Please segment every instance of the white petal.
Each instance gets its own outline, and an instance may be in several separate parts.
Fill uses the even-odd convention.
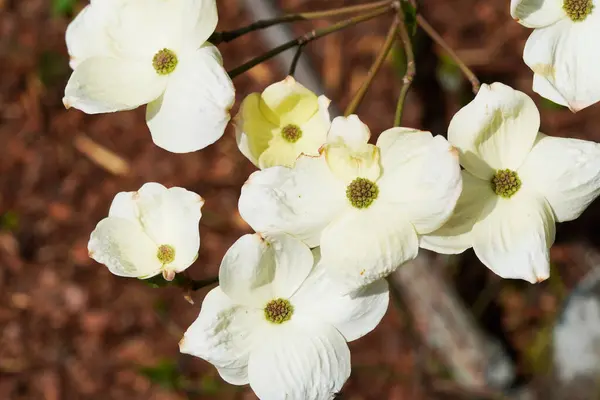
[[[555,224],[551,209],[544,198],[523,187],[509,199],[498,198],[496,203],[488,203],[479,221],[474,225],[472,233],[474,251],[480,260],[495,273],[504,278],[523,279],[533,283],[547,279],[549,275],[549,248],[553,244],[555,235]]]
[[[319,110],[307,121],[300,126],[302,133],[301,137],[296,143],[291,143],[282,137],[281,133],[281,129],[271,130],[271,137],[268,146],[260,156],[258,162],[258,166],[262,169],[274,166],[286,166],[293,167],[296,161],[301,154],[318,157],[320,153],[320,150],[325,143],[330,124],[329,115],[327,108],[330,101],[322,95],[319,99]]]
[[[350,353],[344,338],[334,327],[311,320],[303,321],[299,318],[278,326],[273,326],[268,334],[263,337],[260,344],[251,353],[248,366],[250,386],[261,400],[281,399],[294,400],[319,400],[330,399],[340,390],[350,374]]]
[[[574,23],[568,18],[548,27],[535,30],[528,39],[524,52],[524,61],[535,73],[547,79],[556,91],[547,91],[544,86],[537,85],[533,88],[541,95],[554,101],[557,91],[565,101],[557,103],[562,104],[567,103],[572,111],[578,111],[600,100],[600,77],[596,71],[596,66],[600,61],[600,44],[593,40],[600,35],[600,13],[595,9],[583,22]]]
[[[222,65],[218,51],[214,46],[208,45],[192,53],[182,56],[176,69],[169,77],[169,81],[163,96],[148,105],[146,117],[154,142],[160,147],[172,152],[179,153],[192,152],[203,148],[213,143],[221,137],[230,118],[229,110],[233,104],[235,93],[233,85]]]
[[[167,80],[156,73],[151,63],[146,63],[115,58],[101,57],[91,57],[82,62],[72,74],[66,87],[63,102],[67,108],[73,107],[89,114],[112,112],[133,109],[157,99],[164,90]]]
[[[379,150],[376,146],[369,144],[364,144],[358,151],[342,143],[333,145],[329,144],[325,146],[323,152],[330,170],[338,179],[348,185],[357,178],[365,178],[373,182],[377,181],[381,175],[380,158],[380,154]]]
[[[133,197],[138,210],[138,217],[146,232],[158,245],[171,245],[175,250],[175,260],[169,264],[169,268],[177,272],[181,272],[191,265],[197,257],[200,244],[200,240],[198,224],[201,217],[201,209],[204,203],[203,199],[195,193],[176,187],[168,189],[158,183],[146,183]]]
[[[111,204],[108,215],[110,217],[116,217],[129,220],[134,222],[139,223],[139,213],[136,202],[137,192],[119,192],[114,198]]]
[[[263,114],[261,110],[261,103],[262,101],[260,93],[252,93],[245,98],[241,104],[239,111],[234,119],[234,123],[236,130],[236,139],[240,150],[254,165],[258,166],[258,160],[261,155],[268,147],[274,131],[278,130],[278,126],[268,120]]]
[[[297,293],[293,296],[291,300],[295,307],[294,314],[310,316],[318,316],[322,321],[332,324],[344,337],[348,342],[358,339],[373,330],[380,322],[387,310],[389,303],[389,289],[386,279],[378,280],[369,285],[350,294],[342,295],[331,289],[336,285],[330,281],[331,277],[328,273],[328,266],[320,262]],[[318,248],[312,251],[320,258]]]
[[[381,151],[381,163],[383,170],[383,174],[378,182],[381,199],[394,204],[403,210],[419,234],[429,233],[437,229],[449,219],[461,193],[462,183],[457,151],[441,136],[432,137],[431,133],[404,128],[393,128],[382,133],[378,140],[377,145]]]
[[[569,221],[578,218],[581,214],[600,194],[600,144],[584,140],[549,137],[541,133],[525,163],[518,172],[522,182],[535,188],[537,192],[544,196],[552,208],[558,222]]]
[[[420,237],[420,247],[440,253],[447,254],[458,254],[472,247],[472,237],[471,233],[473,226],[477,221],[488,203],[495,203],[497,196],[492,190],[490,182],[479,179],[475,177],[467,171],[462,170],[463,190],[451,217],[441,228],[429,234]]]
[[[88,58],[98,56],[107,56],[111,54],[110,39],[105,31],[110,15],[110,7],[104,6],[105,2],[94,2],[93,6],[89,5],[84,8],[67,27],[66,34],[66,41],[67,47],[70,57],[70,65],[73,70],[82,62]]]
[[[313,254],[308,247],[303,242],[288,235],[278,235],[266,238],[271,252],[270,256],[274,258],[275,264],[275,275],[272,288],[274,298],[290,298],[298,289],[303,283],[313,268],[314,262]]]
[[[560,94],[549,80],[545,77],[539,74],[534,73],[533,80],[533,91],[537,93],[555,103],[563,106],[568,107],[568,104],[564,97]]]
[[[273,297],[271,286],[275,276],[275,260],[271,255],[268,243],[258,234],[246,234],[237,240],[228,250],[222,260],[219,271],[219,278],[220,286],[225,293],[239,304],[261,308]]]
[[[304,243],[287,235],[280,235],[264,239],[258,234],[251,235],[247,234],[236,241],[225,255],[222,261],[219,273],[220,288],[239,304],[251,305],[262,309],[271,300],[278,298],[289,298],[302,284],[312,269],[313,265],[313,257],[311,251]]]
[[[151,65],[153,56],[159,51],[164,48],[172,50],[179,56],[181,52],[185,50],[184,43],[186,20],[190,18],[189,12],[194,10],[190,8],[191,0],[183,0],[175,2],[160,0],[132,0],[130,1],[120,1],[113,12],[117,14],[118,18],[111,22],[107,29],[113,48],[123,57],[128,57],[138,59]]]
[[[559,0],[511,0],[511,16],[521,24],[527,27],[536,28],[547,26],[552,24],[563,18],[567,17],[563,7],[563,1]]]
[[[262,100],[261,109],[267,119],[274,124],[283,127],[289,124],[300,125],[304,123],[317,112],[319,105],[317,95],[299,83],[292,77],[288,75],[284,80],[271,85],[265,89],[261,95]]]
[[[318,99],[319,109],[308,121],[300,126],[303,132],[303,137],[298,142],[299,149],[304,155],[319,156],[319,149],[324,145],[327,140],[327,135],[330,129],[331,123],[330,114],[328,110],[331,100],[324,96],[319,96]]]
[[[346,187],[331,174],[323,156],[318,158],[303,156],[297,160],[295,168],[275,167],[256,172],[252,174],[242,188],[239,204],[239,210],[242,217],[255,231],[267,234],[287,233],[302,240],[311,247],[318,246],[322,230],[348,205],[345,194]]]
[[[222,379],[226,382],[233,385],[245,385],[249,383],[248,374],[248,369],[247,365],[241,367],[235,368],[228,368],[216,367],[217,370]]]
[[[448,129],[448,136],[450,143],[460,151],[460,162],[462,166],[474,175],[482,179],[491,179],[497,169],[507,169],[516,170],[521,165],[532,147],[538,132],[540,121],[539,112],[530,97],[525,94],[500,83],[495,83],[490,86],[484,84],[473,101],[461,109],[453,118]]]
[[[184,35],[194,39],[189,43],[194,50],[204,44],[215,30],[218,22],[218,16],[216,0],[185,0],[183,10],[185,19],[184,26]]]
[[[337,117],[332,121],[330,130],[328,136],[328,143],[333,144],[343,143],[358,152],[368,141],[371,134],[368,126],[361,121],[358,116],[353,114],[347,117]]]
[[[204,299],[199,316],[186,331],[183,338],[179,343],[180,351],[203,359],[215,365],[224,379],[235,384],[244,384],[248,382],[247,376],[243,377],[243,370],[247,367],[249,354],[260,335],[261,330],[266,324],[261,310],[249,308],[236,304],[218,287],[211,290]]]
[[[340,291],[346,293],[356,290],[388,275],[403,263],[416,257],[418,250],[418,238],[414,228],[402,213],[400,208],[376,201],[366,209],[352,209],[333,222],[323,231],[321,242],[322,263],[326,265]]]
[[[96,228],[92,233],[88,245],[88,249],[91,258],[104,265],[115,275],[127,277],[149,278],[160,273],[162,265],[157,256],[157,246],[144,232],[139,223],[124,219],[109,217],[99,222]]]

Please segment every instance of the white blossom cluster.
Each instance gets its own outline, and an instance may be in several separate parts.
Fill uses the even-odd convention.
[[[226,252],[219,270],[219,285],[205,297],[197,320],[190,326],[180,344],[180,350],[211,362],[224,380],[235,385],[249,384],[260,399],[330,399],[340,390],[351,373],[348,343],[374,330],[388,308],[389,295],[386,276],[417,255],[420,247],[454,255],[472,247],[483,264],[502,277],[538,282],[549,277],[549,251],[555,237],[555,223],[576,219],[600,193],[600,145],[587,141],[547,136],[539,132],[540,115],[531,97],[500,83],[482,86],[476,98],[454,116],[448,128],[448,139],[411,128],[391,128],[380,134],[375,145],[370,143],[370,129],[355,115],[330,119],[326,96],[318,96],[290,77],[244,99],[234,120],[239,150],[259,168],[242,187],[238,211],[256,233],[243,236]],[[147,103],[147,123],[154,142],[168,151],[182,153],[202,149],[223,136],[235,98],[233,85],[223,66],[219,50],[207,41],[216,28],[218,18],[215,0],[93,0],[70,24],[66,36],[73,72],[65,91],[64,104],[90,114],[130,110]],[[91,234],[89,255],[116,275],[143,279],[161,275],[169,281],[196,261],[200,243],[199,226],[203,198],[180,187],[169,188],[149,182],[136,192],[117,193],[108,215]],[[599,100],[600,82],[593,70],[595,53],[583,39],[600,27],[595,1],[565,0],[512,0],[511,12],[524,25],[537,28],[527,43],[524,60],[534,70],[534,91],[576,111]],[[589,2],[587,9],[569,6]]]

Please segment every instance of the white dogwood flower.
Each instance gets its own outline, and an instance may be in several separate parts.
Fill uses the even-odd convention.
[[[388,275],[403,263],[416,257],[418,250],[418,236],[438,229],[450,216],[461,191],[461,179],[457,153],[442,136],[433,137],[430,133],[404,128],[393,128],[382,133],[375,146],[368,143],[370,131],[355,114],[347,118],[339,117],[333,120],[327,143],[318,157],[300,156],[294,168],[274,167],[253,173],[242,189],[239,205],[240,214],[256,231],[266,234],[288,233],[304,241],[311,247],[320,245],[323,260],[342,291],[353,290]]]
[[[527,41],[524,52],[524,62],[534,71],[533,90],[556,103],[567,106],[574,112],[578,111],[600,100],[600,78],[596,68],[600,59],[600,43],[597,39],[600,33],[600,5],[597,0],[511,0],[511,15],[522,25],[535,29]]]
[[[331,399],[342,387],[350,374],[350,353],[346,342],[358,339],[375,328],[385,313],[389,302],[388,286],[386,280],[380,280],[354,294],[342,296],[331,291],[329,281],[324,272],[329,266],[319,263],[318,249],[312,252],[305,244],[285,234],[265,240],[258,234],[242,236],[227,252],[222,262],[219,273],[220,286],[210,291],[204,300],[198,318],[188,329],[180,344],[181,352],[203,358],[214,365],[224,380],[235,385],[249,384],[260,399],[317,400]]]
[[[221,137],[230,118],[229,111],[234,101],[234,87],[222,64],[222,58],[216,47],[206,42],[215,29],[218,18],[215,0],[92,0],[69,26],[65,37],[74,70],[65,90],[64,104],[90,114],[103,113],[134,109],[147,103],[146,118],[154,143],[171,152],[182,153],[196,151],[211,144]]]
[[[525,94],[500,83],[490,85],[483,85],[474,100],[458,112],[451,121],[448,134],[450,143],[459,150],[463,173],[463,191],[452,217],[441,229],[422,238],[421,246],[442,253],[460,253],[471,247],[482,262],[500,277],[524,279],[532,283],[549,278],[549,249],[554,241],[556,223],[576,219],[600,193],[600,145],[582,140],[550,137],[538,132],[540,124],[540,115],[533,101]]]
[[[235,119],[237,141],[241,152],[253,163],[262,169],[274,166],[293,166],[296,160],[300,154],[318,156],[320,147],[326,142],[327,133],[331,123],[328,108],[330,100],[324,96],[317,96],[293,79],[293,77],[289,76],[284,80],[267,87],[262,93],[253,93],[245,98]]]
[[[162,273],[166,280],[172,280],[176,274],[186,269],[196,260],[200,242],[198,225],[204,200],[197,194],[178,187],[168,189],[157,183],[146,183],[136,192],[121,192],[116,195],[110,208],[108,217],[99,222],[96,228],[92,233],[88,245],[89,256],[98,262],[105,265],[112,273],[119,276],[146,279]]]

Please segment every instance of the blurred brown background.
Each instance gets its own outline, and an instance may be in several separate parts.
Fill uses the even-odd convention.
[[[148,180],[190,189],[206,198],[201,224],[200,258],[188,271],[197,279],[214,276],[224,252],[238,237],[250,230],[236,212],[240,187],[254,168],[238,151],[231,126],[216,144],[193,154],[173,155],[153,145],[145,123],[143,110],[94,116],[63,108],[61,98],[70,70],[63,36],[68,22],[87,2],[72,0],[0,0],[0,214],[0,399],[129,399],[254,399],[250,390],[224,384],[210,364],[179,354],[177,344],[184,329],[195,319],[206,290],[193,294],[196,305],[190,305],[176,288],[154,289],[139,281],[117,278],[87,257],[87,240],[96,223],[105,216],[116,192],[136,190]],[[480,264],[471,252],[451,260],[443,275],[455,285],[468,313],[472,312],[483,330],[505,347],[518,373],[513,386],[528,385],[534,390],[545,385],[550,366],[551,327],[563,299],[590,267],[587,257],[599,242],[600,207],[596,202],[578,221],[560,225],[552,255],[554,272],[549,281],[533,286],[523,282],[501,281]],[[502,81],[533,96],[542,113],[542,129],[546,134],[599,140],[597,105],[575,115],[540,98],[531,91],[532,75],[520,58],[529,31],[510,19],[508,0],[422,0],[421,12],[484,82]],[[343,399],[382,399],[495,398],[495,393],[472,394],[452,385],[453,379],[435,354],[426,349],[415,334],[411,316],[391,305],[383,323],[369,336],[351,344],[354,372],[343,392]],[[322,80],[326,94],[342,111],[359,87],[384,40],[391,18],[385,17],[325,38],[308,46],[306,56]],[[408,98],[403,125],[443,134],[452,115],[473,96],[455,65],[422,33],[416,35],[417,77]],[[402,50],[395,49],[357,112],[376,134],[391,126],[404,65]],[[285,77],[287,68],[273,61],[257,67],[235,80],[238,102],[246,95]],[[260,34],[255,33],[220,46],[228,69],[264,51]],[[252,21],[241,0],[218,0],[220,15],[218,30],[233,29]],[[341,0],[278,0],[277,5],[288,11],[311,10],[361,3]],[[326,21],[297,23],[293,28],[296,33],[327,25]],[[102,156],[103,166],[93,160],[102,147],[115,153],[119,158]]]

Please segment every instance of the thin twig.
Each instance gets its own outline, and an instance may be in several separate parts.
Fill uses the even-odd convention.
[[[259,56],[254,58],[238,67],[228,71],[229,76],[233,79],[257,65],[272,58],[289,49],[297,46],[301,46],[330,34],[358,24],[385,14],[391,10],[393,3],[389,3],[388,7],[376,9],[375,11],[341,21],[321,29],[315,29],[297,38],[287,42]]]
[[[202,280],[190,280],[191,284],[190,288],[192,291],[196,291],[208,286],[210,286],[219,282],[219,280],[218,276]]]
[[[293,76],[294,76],[297,66],[298,63],[302,54],[302,52],[306,44],[303,44],[298,46],[296,52],[292,61],[288,75]]]
[[[407,64],[405,74],[402,80],[402,87],[399,95],[394,122],[394,126],[400,126],[405,101],[416,72],[416,68],[413,49],[410,35],[409,34],[404,20],[402,18],[399,25],[399,35],[405,52]]]
[[[264,29],[275,25],[299,21],[321,19],[363,12],[387,6],[391,4],[394,0],[384,0],[363,4],[338,8],[329,10],[289,14],[279,17],[271,19],[257,21],[245,27],[230,31],[215,32],[208,40],[215,45],[224,42],[229,42],[244,35],[254,31]]]
[[[193,280],[185,273],[176,274],[172,284],[181,288],[192,291],[196,291],[219,282],[218,276],[200,280]]]
[[[354,113],[362,101],[365,95],[372,83],[376,75],[383,65],[392,48],[397,36],[400,23],[400,17],[397,16],[394,21],[389,30],[384,43],[377,57],[369,70],[366,78],[361,86],[346,109],[345,116],[347,116]]]
[[[473,72],[460,58],[448,44],[440,35],[429,23],[422,15],[417,15],[416,19],[418,24],[428,35],[431,39],[444,49],[444,50],[454,61],[471,84],[473,93],[477,94],[480,88],[480,81]]]

